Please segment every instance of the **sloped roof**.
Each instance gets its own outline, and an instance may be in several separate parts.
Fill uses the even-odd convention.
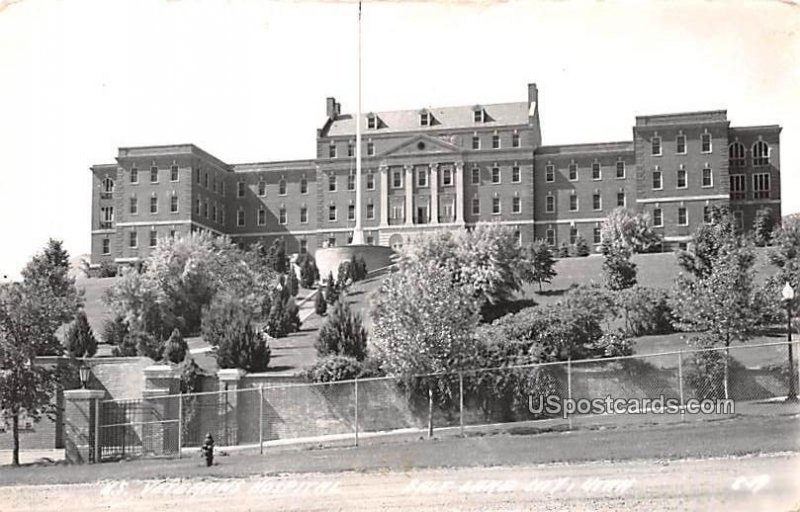
[[[393,133],[412,131],[418,131],[466,128],[476,128],[496,126],[527,124],[529,107],[527,102],[506,103],[432,108],[382,112],[368,112],[362,113],[362,135]],[[341,114],[331,122],[325,136],[339,136],[355,134],[356,126],[353,114]],[[419,114],[424,111],[431,113],[433,120],[433,124],[428,126],[420,126]],[[367,117],[370,113],[376,115],[380,121],[380,127],[376,129],[367,129]],[[474,112],[476,108],[482,108],[485,112],[485,122],[481,123],[474,122]]]

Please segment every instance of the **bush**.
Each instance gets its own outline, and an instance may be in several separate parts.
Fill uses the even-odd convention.
[[[621,332],[613,332],[611,333],[604,333],[597,341],[595,345],[597,351],[601,353],[603,357],[612,357],[631,356],[633,352],[635,341],[626,336]]]
[[[560,258],[566,258],[570,256],[570,245],[567,241],[563,241],[560,245],[557,252],[557,257]]]
[[[82,310],[77,313],[74,321],[70,323],[65,333],[65,348],[72,357],[80,358],[86,356],[90,357],[94,356],[97,350],[97,341],[88,322],[85,312]]]
[[[604,243],[603,250],[604,258],[603,269],[606,285],[610,290],[617,291],[632,287],[637,283],[637,277],[636,264],[631,261],[631,253],[627,249],[621,248],[616,248]]]
[[[331,382],[356,379],[362,376],[363,366],[361,362],[353,357],[337,354],[330,354],[318,360],[306,373],[307,378],[314,382]]]
[[[97,271],[97,277],[101,278],[116,277],[118,270],[118,266],[110,262],[104,261],[100,265]]]
[[[586,240],[582,236],[578,236],[575,243],[572,247],[572,252],[574,256],[581,257],[585,257],[590,255],[591,250]]]
[[[276,292],[272,302],[272,307],[268,319],[266,329],[269,335],[276,338],[284,337],[291,333],[298,331],[301,323],[299,317],[299,309],[295,301],[290,295],[287,286],[284,289]]]
[[[324,357],[331,355],[339,355],[348,356],[360,361],[366,357],[367,345],[367,336],[361,320],[360,316],[352,312],[345,301],[338,301],[319,331],[317,341],[315,345],[319,356]]]
[[[287,288],[289,293],[292,297],[296,297],[299,292],[299,282],[295,272],[293,269],[290,269],[286,281],[285,285]]]
[[[137,347],[138,343],[138,337],[133,333],[128,332],[120,342],[112,350],[112,356],[117,357],[133,357],[138,355],[138,351]]]
[[[271,350],[263,334],[257,331],[249,321],[245,322],[238,322],[228,325],[220,339],[217,341],[218,349],[216,354],[218,366],[222,368],[237,368],[252,372],[261,372],[267,369],[271,356]]]
[[[327,310],[327,303],[324,298],[324,295],[321,289],[316,293],[314,307],[315,305],[315,313],[319,316],[324,316]]]
[[[111,345],[121,345],[123,342],[129,331],[128,325],[122,316],[116,316],[112,319],[109,319],[104,323],[102,339],[104,343]]]
[[[300,268],[300,282],[303,288],[309,289],[313,287],[316,282],[319,278],[319,273],[313,257],[307,254],[301,256],[298,261],[298,265]]]
[[[165,344],[164,349],[164,358],[173,363],[177,364],[183,362],[188,351],[188,345],[182,336],[179,330],[175,328]]]
[[[332,272],[330,272],[327,281],[325,291],[325,298],[328,305],[331,305],[338,301],[340,293],[339,286],[338,288],[337,283],[334,279]]]
[[[674,318],[672,310],[669,304],[669,293],[664,290],[639,286],[634,287],[619,291],[615,296],[615,303],[618,315],[623,320],[625,332],[630,336],[638,337],[647,335],[668,334],[674,332],[673,322]]]
[[[126,344],[131,345],[136,347],[136,353],[141,356],[149,357],[155,361],[160,361],[163,355],[164,343],[151,334],[146,332],[134,332],[129,335],[129,340],[126,340]]]
[[[204,340],[215,347],[219,341],[224,335],[229,324],[243,324],[250,320],[245,307],[240,298],[225,292],[216,295],[208,306],[204,307],[202,322],[202,335]]]

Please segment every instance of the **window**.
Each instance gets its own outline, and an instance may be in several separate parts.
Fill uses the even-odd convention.
[[[225,183],[223,180],[221,183],[221,194],[224,198],[225,195],[225,192],[226,188]]]
[[[394,204],[391,208],[391,218],[396,220],[400,220],[404,218],[404,209],[402,204]]]
[[[307,240],[303,239],[302,238],[299,242],[299,251],[302,255],[307,253]]]
[[[287,182],[283,177],[279,182],[279,195],[286,195],[287,193]]]
[[[198,168],[195,175],[196,177],[196,182],[198,185],[201,184],[201,172],[199,168]]]
[[[285,207],[281,207],[279,210],[279,224],[283,225],[287,224],[287,211]]]
[[[152,247],[156,247],[157,243],[157,231],[153,230],[151,230],[149,234],[149,246]]]
[[[618,192],[617,195],[617,207],[625,207],[626,205],[626,196],[625,192]]]
[[[177,165],[172,165],[171,168],[171,175],[170,177],[171,181],[176,182],[179,180],[179,169]]]
[[[150,198],[150,213],[155,215],[158,211],[158,197],[154,196]]]
[[[658,136],[653,136],[651,143],[651,155],[656,156],[662,156],[661,143],[661,138]]]
[[[216,203],[215,202],[212,206],[212,220],[215,222],[217,222],[218,215],[218,211]]]
[[[308,193],[308,182],[307,177],[303,176],[300,181],[300,194],[304,194]]]
[[[733,142],[729,147],[729,168],[740,168],[745,166],[745,148],[743,144],[739,142]]]
[[[519,197],[513,197],[512,204],[512,213],[518,214],[521,213],[521,198]]]
[[[108,238],[103,238],[102,241],[102,254],[106,255],[111,253],[110,252],[110,239]]]
[[[491,169],[492,183],[497,184],[501,183],[501,176],[499,167],[496,167],[496,166]]]
[[[769,147],[766,142],[761,141],[757,141],[753,146],[752,150],[753,160],[753,166],[765,166],[769,165]]]
[[[710,206],[707,206],[707,205],[703,207],[703,222],[706,223],[710,223],[711,219],[711,210]]]
[[[329,192],[335,192],[337,189],[337,182],[335,174],[330,174],[328,178],[328,188]]]
[[[198,198],[195,203],[195,215],[197,215],[199,216],[201,212],[201,200]]]
[[[592,165],[592,179],[595,180],[600,180],[602,179],[601,168],[599,163],[595,161]]]
[[[521,180],[521,175],[519,166],[513,166],[512,169],[512,182],[515,183],[519,183]]]
[[[570,225],[570,244],[574,245],[577,241],[578,235],[578,230],[576,226],[572,225],[571,227]]]
[[[136,167],[132,167],[130,173],[130,183],[135,184],[139,183],[138,182],[138,170]]]
[[[303,223],[307,223],[308,221],[308,211],[307,207],[304,206],[300,208],[300,222]]]
[[[677,188],[681,189],[682,188],[687,188],[687,174],[685,169],[678,169],[677,174]]]
[[[686,136],[682,134],[681,134],[677,136],[676,141],[676,153],[679,154],[686,154]]]
[[[355,205],[351,204],[348,206],[347,221],[351,221],[355,220]]]
[[[480,213],[480,199],[476,197],[472,199],[472,211],[473,215],[479,215]]]
[[[131,231],[129,234],[129,247],[132,248],[137,248],[138,244],[138,233],[135,231]]]
[[[765,199],[770,197],[770,173],[759,173],[753,175],[753,199]]]
[[[353,174],[349,174],[347,180],[347,191],[351,191],[355,190],[355,175]]]
[[[500,138],[499,134],[493,134],[492,137],[492,148],[495,149],[499,149],[500,147]]]
[[[732,200],[742,200],[746,198],[746,180],[744,174],[731,174],[730,177],[730,196]]]
[[[208,178],[209,176],[207,171],[204,175],[204,187],[207,188],[208,188],[208,184],[209,182]]]
[[[442,185],[445,186],[451,186],[452,184],[452,169],[448,167],[447,167],[443,169],[442,174]]]
[[[500,214],[501,212],[501,205],[500,198],[498,197],[493,197],[492,202],[492,213],[495,214]]]
[[[659,208],[655,208],[653,211],[653,226],[656,227],[663,227],[663,219],[662,210]]]
[[[171,229],[169,233],[170,238],[173,239],[176,237],[176,231],[175,229]]]
[[[579,203],[577,194],[571,194],[569,200],[569,207],[570,211],[578,211],[579,207]]]
[[[712,150],[712,145],[711,134],[705,133],[701,135],[701,151],[704,153],[710,153]]]
[[[330,247],[334,247],[336,244],[336,239],[334,234],[332,233],[328,235],[328,246]]]
[[[237,226],[242,227],[246,225],[245,213],[243,209],[239,209],[237,212]]]
[[[377,116],[373,115],[368,115],[367,118],[367,128],[369,129],[373,129],[377,128]]]
[[[475,135],[472,138],[472,149],[475,150],[479,150],[480,148],[480,140],[479,136]]]
[[[157,183],[159,175],[158,171],[158,167],[154,166],[150,168],[150,179],[151,183]]]
[[[217,191],[217,179],[215,176],[213,179],[213,192],[216,193]]]
[[[402,185],[402,174],[400,170],[393,170],[392,173],[392,187],[395,188],[400,188]]]
[[[107,177],[103,179],[103,191],[107,198],[110,198],[114,190],[114,182],[111,178]]]
[[[515,131],[512,135],[512,147],[515,148],[519,148],[520,146],[520,135],[516,132]]]
[[[555,168],[555,166],[551,164],[547,164],[545,168],[545,178],[546,182],[550,183],[554,182]]]
[[[374,190],[375,188],[375,183],[374,172],[370,170],[367,174],[366,179],[366,189],[369,190]]]
[[[593,210],[597,211],[602,210],[602,203],[601,194],[597,192],[593,194]]]
[[[652,173],[652,186],[653,190],[661,190],[663,187],[662,172],[659,170],[654,170]]]
[[[555,197],[551,195],[547,196],[546,197],[546,203],[545,207],[546,213],[554,213],[555,211]]]
[[[573,162],[569,164],[568,172],[569,174],[569,180],[572,181],[577,181],[578,179],[578,175],[577,164]]]
[[[225,211],[224,207],[222,207],[219,212],[219,222],[222,224],[226,223],[225,222]]]
[[[685,207],[679,207],[678,210],[678,217],[677,224],[680,226],[684,226],[688,225],[688,221],[687,210]]]
[[[546,231],[546,241],[547,245],[552,246],[554,246],[556,242],[555,233],[555,232],[552,228],[548,228]]]
[[[421,168],[417,170],[417,186],[420,187],[427,187],[428,185],[428,177],[427,170],[423,168]]]
[[[485,113],[483,109],[475,109],[474,112],[474,122],[479,123],[483,123],[485,120]]]
[[[131,198],[130,199],[130,209],[129,211],[131,215],[135,215],[138,214],[138,202],[137,198],[133,197]]]
[[[329,221],[336,221],[337,216],[336,207],[335,205],[330,205],[329,208]]]
[[[617,161],[616,164],[616,177],[619,179],[624,179],[626,174],[625,166],[625,162],[623,161]]]
[[[329,158],[336,158],[337,156],[337,150],[336,146],[334,142],[331,142],[329,146]]]
[[[109,224],[113,222],[114,218],[114,207],[101,207],[101,223]],[[101,225],[101,229],[103,228]]]
[[[595,244],[599,244],[602,242],[601,235],[601,228],[599,227],[594,227],[593,230],[593,243]]]
[[[349,157],[353,157],[354,155],[354,147],[352,142],[348,141],[347,148],[347,156]]]
[[[237,184],[237,197],[241,198],[245,196],[245,183],[240,181]]]
[[[207,199],[204,203],[203,214],[203,215],[207,220],[209,217],[209,203]]]
[[[736,228],[740,230],[743,229],[744,224],[743,221],[743,213],[741,210],[733,211],[734,221]]]
[[[702,171],[702,187],[713,187],[713,176],[712,169],[708,167],[704,167]]]
[[[375,211],[374,204],[370,203],[368,205],[367,203],[366,215],[367,219],[371,219],[370,220],[375,218]]]
[[[262,226],[266,225],[266,212],[265,208],[261,207],[260,207],[257,212],[257,225]]]
[[[375,147],[373,142],[372,141],[368,141],[367,146],[367,155],[370,156],[374,156],[375,154]]]
[[[471,173],[471,180],[472,184],[480,184],[480,168],[476,167],[473,167]]]
[[[430,122],[430,117],[428,112],[423,112],[421,113],[420,114],[420,126],[429,126]]]
[[[266,183],[263,179],[259,181],[258,186],[258,194],[261,198],[262,197],[266,196],[267,192],[267,188]]]

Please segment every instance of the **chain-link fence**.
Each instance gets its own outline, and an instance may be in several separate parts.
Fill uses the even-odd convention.
[[[99,447],[102,460],[136,456],[176,456],[199,447],[209,432],[220,447],[244,446],[261,447],[308,442],[313,444],[358,443],[360,439],[388,435],[423,435],[495,428],[536,430],[593,426],[684,421],[689,416],[729,417],[738,414],[779,414],[797,403],[785,399],[798,390],[799,370],[796,360],[790,370],[787,342],[644,355],[458,371],[406,378],[386,377],[327,383],[291,383],[275,384],[257,376],[246,376],[224,391],[148,397],[138,400],[109,400],[101,403]],[[792,343],[796,355],[799,342]]]

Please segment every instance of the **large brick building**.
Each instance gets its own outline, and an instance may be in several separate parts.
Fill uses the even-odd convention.
[[[530,83],[525,102],[365,113],[360,120],[342,112],[334,98],[326,99],[327,118],[317,133],[317,157],[307,160],[229,164],[190,144],[120,148],[115,163],[92,166],[92,263],[110,262],[127,263],[145,257],[160,237],[200,230],[229,235],[242,245],[284,237],[289,252],[311,252],[318,247],[347,244],[355,223],[355,122],[361,122],[362,142],[363,226],[367,243],[398,247],[423,231],[468,227],[487,220],[514,226],[524,244],[540,238],[554,245],[582,237],[590,243],[599,244],[599,227],[604,217],[618,205],[650,214],[668,249],[686,243],[713,205],[728,205],[743,228],[751,227],[756,210],[768,206],[780,218],[779,126],[731,127],[724,110],[636,117],[632,141],[550,146],[541,145],[537,87]]]

